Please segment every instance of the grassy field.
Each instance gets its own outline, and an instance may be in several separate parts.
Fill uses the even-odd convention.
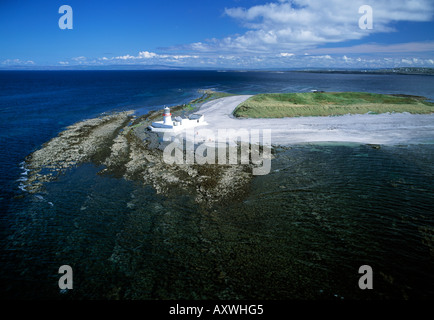
[[[219,92],[211,90],[201,90],[199,91],[203,94],[202,97],[192,101],[191,103],[202,103],[217,99],[225,97],[233,96],[236,94],[232,94],[224,92]]]
[[[311,116],[326,116],[350,114],[360,114],[371,113],[375,114],[391,112],[406,112],[418,114],[434,113],[434,103],[427,102],[425,97],[402,95],[391,95],[357,92],[308,92],[306,93],[282,93],[260,94],[254,96],[248,99],[237,107],[234,111],[235,117],[258,118],[275,118],[288,117]]]

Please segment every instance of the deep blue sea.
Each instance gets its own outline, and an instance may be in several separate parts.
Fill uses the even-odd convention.
[[[434,76],[306,73],[288,72],[147,71],[0,71],[0,294],[2,298],[45,299],[366,299],[434,299],[434,144],[387,146],[376,149],[363,145],[300,145],[288,150],[280,150],[269,175],[254,177],[246,200],[208,211],[195,205],[191,199],[170,199],[156,193],[151,187],[116,178],[96,175],[100,168],[87,164],[72,169],[55,181],[47,183],[45,194],[31,195],[20,189],[20,179],[26,178],[21,164],[27,156],[74,122],[97,116],[104,112],[136,109],[138,113],[187,102],[199,96],[199,88],[239,94],[253,94],[265,92],[305,92],[315,89],[327,91],[358,91],[420,95],[434,100]],[[59,265],[70,264],[74,270],[74,289],[67,292],[60,291],[57,284]],[[358,286],[358,267],[369,264],[374,270],[374,290],[361,290]]]

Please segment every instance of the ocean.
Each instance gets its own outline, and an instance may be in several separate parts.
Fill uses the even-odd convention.
[[[434,100],[434,77],[413,75],[341,74],[287,72],[149,71],[0,71],[0,268],[1,298],[6,299],[309,299],[315,300],[376,299],[432,299],[434,295],[434,144],[382,146],[378,149],[367,145],[344,143],[301,144],[277,150],[269,175],[254,177],[243,200],[224,203],[210,208],[199,206],[186,195],[171,197],[158,194],[151,186],[115,177],[98,175],[99,167],[90,162],[71,169],[54,181],[46,183],[44,193],[28,194],[20,185],[27,176],[23,164],[26,157],[75,122],[113,111],[136,110],[137,114],[189,102],[201,95],[197,90],[208,89],[238,94],[253,94],[270,92],[349,91],[419,95]],[[74,289],[59,290],[60,265],[70,265],[74,272]],[[373,271],[373,290],[359,289],[359,267],[369,265]]]

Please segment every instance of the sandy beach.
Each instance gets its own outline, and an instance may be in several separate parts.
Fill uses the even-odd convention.
[[[214,140],[219,129],[237,130],[242,129],[250,130],[255,129],[271,129],[271,139],[273,145],[287,145],[310,142],[347,142],[367,144],[382,144],[386,145],[407,144],[434,143],[434,114],[412,114],[408,113],[364,114],[322,117],[307,117],[264,119],[240,119],[232,116],[232,112],[240,104],[252,95],[241,95],[222,98],[205,103],[198,112],[203,114],[208,125],[195,128],[195,137],[207,141]]]

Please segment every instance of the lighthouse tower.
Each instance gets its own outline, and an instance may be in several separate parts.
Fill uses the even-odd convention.
[[[169,107],[165,107],[164,110],[163,117],[163,121],[164,125],[173,125],[172,118],[171,120],[171,115]]]

